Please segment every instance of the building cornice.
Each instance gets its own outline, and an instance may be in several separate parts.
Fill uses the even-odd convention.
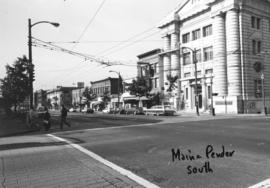
[[[153,50],[152,50],[139,55],[137,57],[140,59],[151,56],[159,54],[161,51],[162,50],[158,48]]]
[[[172,53],[179,53],[179,50],[181,49],[177,48],[175,49],[170,50],[166,51],[163,51],[158,54],[160,56],[168,55]]]
[[[109,77],[101,80],[91,82],[93,81],[89,82],[92,84],[102,83],[101,82],[114,80],[118,80],[118,78],[113,78]]]

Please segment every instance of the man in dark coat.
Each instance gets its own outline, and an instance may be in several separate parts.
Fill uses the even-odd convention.
[[[67,115],[68,111],[66,107],[63,105],[62,104],[61,115],[61,120],[60,127],[61,131],[63,128],[63,124],[65,124],[69,127],[71,127],[71,126],[67,121]]]
[[[51,117],[47,107],[45,107],[45,113],[43,117],[43,122],[45,129],[45,131],[48,131],[50,129],[51,125],[51,119],[50,121]]]

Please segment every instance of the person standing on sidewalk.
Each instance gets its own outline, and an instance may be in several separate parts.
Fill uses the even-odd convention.
[[[43,124],[45,128],[45,131],[48,131],[50,129],[51,125],[51,119],[50,121],[51,117],[47,107],[45,107],[45,113],[43,117]]]
[[[63,105],[62,104],[61,114],[61,118],[60,129],[63,130],[63,123],[65,123],[68,127],[72,127],[71,126],[67,121],[67,112],[68,112],[67,108]]]

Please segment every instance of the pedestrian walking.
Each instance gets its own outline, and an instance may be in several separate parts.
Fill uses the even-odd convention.
[[[32,128],[33,124],[33,108],[30,108],[27,114],[27,122],[29,127]]]
[[[51,125],[51,116],[49,112],[47,107],[45,107],[45,113],[43,117],[43,124],[45,128],[45,131],[48,131],[50,129]]]
[[[27,119],[28,117],[28,125],[30,128],[34,128],[40,130],[40,118],[39,120],[38,115],[36,111],[35,112],[33,108],[30,108],[27,117],[28,115]]]
[[[68,111],[66,107],[63,105],[62,104],[61,115],[61,120],[60,127],[61,131],[63,128],[63,124],[65,124],[69,127],[71,127],[71,126],[67,121],[67,115]]]

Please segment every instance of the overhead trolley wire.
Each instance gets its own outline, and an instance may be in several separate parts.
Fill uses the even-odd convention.
[[[104,4],[106,0],[103,0],[102,3],[101,3],[96,11],[93,16],[88,23],[81,34],[80,35],[76,41],[77,43],[75,43],[75,44],[72,48],[72,50],[75,49],[75,48],[80,40],[82,39],[80,38],[82,38],[89,27],[93,22],[99,12]]]
[[[101,51],[97,53],[97,55],[101,55],[104,54],[104,53],[114,49],[114,48],[118,48],[117,47],[122,45],[122,44],[132,40],[148,32],[154,30],[152,29],[156,29],[156,27],[153,27],[149,28],[145,30],[144,31],[134,35],[126,40],[123,40],[126,42],[120,42],[115,45],[111,46],[111,47]]]

